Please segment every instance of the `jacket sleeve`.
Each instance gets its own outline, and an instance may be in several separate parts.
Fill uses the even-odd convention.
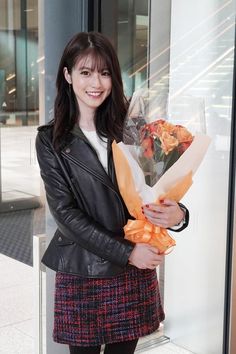
[[[134,247],[133,243],[123,238],[123,235],[118,235],[108,230],[98,223],[94,221],[91,217],[78,208],[77,203],[64,177],[53,150],[50,145],[43,136],[42,132],[39,132],[36,139],[36,148],[38,161],[39,163],[41,176],[44,182],[48,204],[52,215],[57,223],[58,228],[65,237],[72,241],[77,243],[82,247],[102,258],[107,260],[122,267],[126,266],[130,255]]]

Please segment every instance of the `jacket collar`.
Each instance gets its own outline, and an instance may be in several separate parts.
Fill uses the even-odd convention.
[[[118,191],[118,187],[115,172],[112,153],[112,141],[108,138],[107,147],[108,169],[108,174],[105,170],[98,158],[97,152],[93,147],[83,132],[78,125],[75,125],[73,129],[68,133],[64,139],[62,146],[61,152],[64,157],[66,156],[76,162],[88,169],[96,176],[106,184]]]

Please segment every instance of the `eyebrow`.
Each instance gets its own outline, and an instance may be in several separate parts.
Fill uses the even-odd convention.
[[[90,67],[84,66],[79,67],[77,68],[79,69],[82,70],[80,69],[85,69],[92,70],[92,68]]]
[[[94,68],[86,66],[82,65],[84,66],[78,67],[78,70],[84,70],[84,69],[93,71],[97,68],[96,67]],[[100,70],[98,71],[108,70],[108,71],[110,70],[106,67],[105,67]]]

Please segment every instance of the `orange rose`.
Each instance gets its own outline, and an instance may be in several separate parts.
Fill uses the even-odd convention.
[[[172,134],[175,130],[175,126],[172,124],[166,121],[165,120],[164,126],[164,130],[170,134]]]
[[[183,127],[180,125],[176,125],[175,128],[175,133],[174,131],[177,141],[178,139],[179,143],[188,142],[192,143],[193,138],[192,134],[184,127]]]
[[[170,152],[176,147],[179,145],[178,141],[175,137],[171,135],[167,132],[163,132],[162,136],[160,137],[161,145],[162,149],[167,156],[169,152]]]

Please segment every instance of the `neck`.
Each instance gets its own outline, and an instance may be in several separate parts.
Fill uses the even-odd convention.
[[[86,114],[86,116],[82,114],[81,114],[79,118],[78,123],[80,127],[81,128],[89,131],[96,130],[94,120],[94,112],[89,113],[88,111]]]

